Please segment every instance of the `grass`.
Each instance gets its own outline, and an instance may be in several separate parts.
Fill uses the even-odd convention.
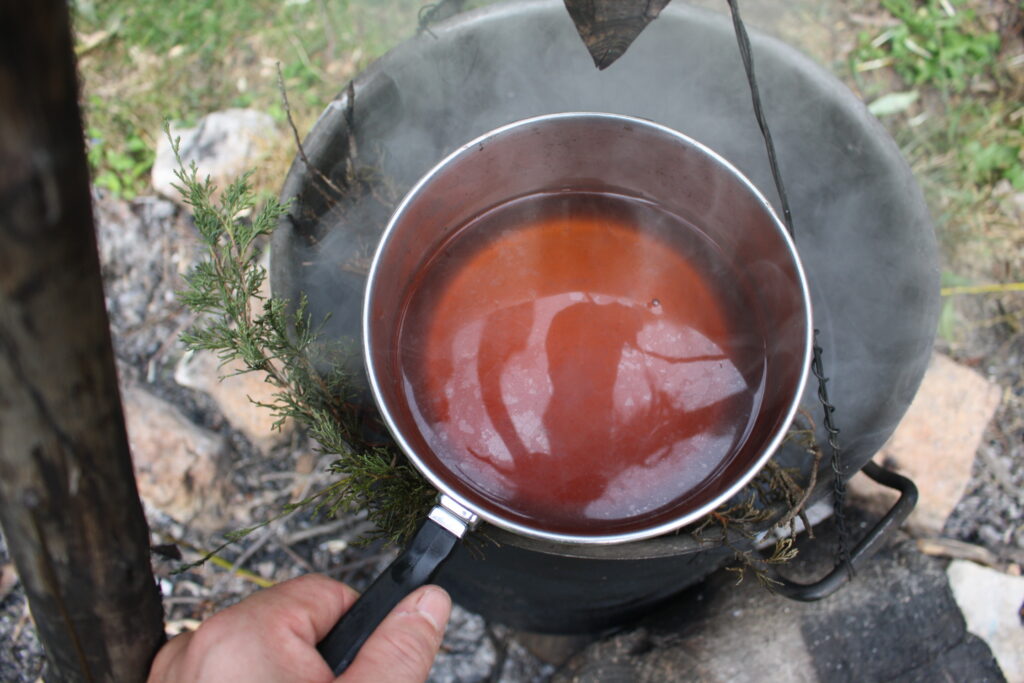
[[[1024,299],[1017,284],[1024,279],[1024,164],[1024,51],[1019,30],[1008,30],[1007,24],[1021,21],[1021,4],[975,0],[881,0],[857,3],[858,17],[866,17],[844,62],[849,81],[888,126],[914,170],[935,217],[944,261],[944,304],[939,331],[942,346],[954,352],[966,350],[978,333],[989,334],[995,320],[1003,338],[1017,334],[1024,319]],[[963,297],[965,290],[978,296]]]
[[[162,0],[153,3],[130,0],[73,0],[77,50],[83,85],[90,161],[96,185],[128,199],[149,189],[148,174],[165,118],[188,125],[210,112],[232,107],[252,107],[267,112],[283,124],[284,114],[276,84],[276,64],[280,62],[299,128],[306,131],[325,106],[353,75],[397,42],[415,31],[420,3],[415,0],[385,0],[370,2],[327,0]],[[279,148],[270,151],[267,164],[254,179],[259,187],[276,192],[294,152],[286,136],[281,136]]]
[[[987,30],[979,24],[977,14],[967,0],[881,0],[880,7],[893,18],[881,32],[861,31],[858,36],[858,48],[851,55],[855,73],[865,65],[880,64],[891,66],[908,85],[928,85],[960,93],[967,89],[972,78],[990,73],[1000,47],[1000,37],[997,32]]]

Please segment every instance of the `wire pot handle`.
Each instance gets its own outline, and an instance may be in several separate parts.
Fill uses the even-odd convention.
[[[900,497],[892,507],[855,547],[850,555],[849,562],[841,562],[825,578],[810,584],[800,584],[781,577],[777,575],[772,577],[780,583],[773,587],[775,592],[794,600],[808,602],[819,600],[832,594],[852,579],[854,573],[858,569],[883,546],[887,537],[895,530],[901,526],[915,506],[918,498],[917,486],[909,479],[869,461],[861,470],[872,480],[882,485],[900,491]]]

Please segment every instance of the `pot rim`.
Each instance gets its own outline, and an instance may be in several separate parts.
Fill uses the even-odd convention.
[[[637,541],[667,534],[700,519],[738,493],[764,466],[780,447],[795,416],[809,376],[813,341],[813,322],[810,293],[802,262],[792,237],[768,201],[756,186],[730,162],[707,146],[680,132],[650,120],[620,114],[581,111],[546,114],[518,120],[496,128],[462,145],[446,156],[418,180],[394,210],[378,244],[368,275],[362,310],[363,351],[368,381],[375,403],[393,439],[412,464],[431,485],[485,521],[511,532],[533,538],[567,544],[608,545]],[[746,188],[767,214],[786,248],[796,273],[806,322],[800,375],[785,415],[761,453],[729,487],[704,504],[666,522],[626,532],[587,535],[554,532],[521,523],[469,501],[420,458],[396,422],[383,396],[372,353],[373,344],[371,313],[382,257],[398,222],[413,201],[438,173],[462,156],[514,129],[552,120],[590,118],[651,128],[695,148]]]

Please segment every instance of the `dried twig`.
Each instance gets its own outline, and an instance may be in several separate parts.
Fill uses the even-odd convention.
[[[385,559],[392,557],[392,552],[382,552],[355,560],[332,568],[325,573],[329,576],[336,577],[347,583],[355,571],[364,567],[374,565]]]
[[[254,573],[243,568],[237,567],[230,561],[195,546],[180,539],[176,538],[167,532],[161,533],[166,542],[176,545],[191,551],[208,557],[209,561],[220,568],[225,569],[242,579],[248,581],[265,588],[273,585],[277,582],[265,579]]]
[[[299,530],[285,536],[283,540],[286,544],[291,545],[315,538],[338,531],[351,524],[352,520],[348,517],[334,522],[319,525],[304,529]]]
[[[274,545],[286,554],[297,564],[308,572],[315,572],[316,570],[311,563],[301,556],[284,541],[279,534],[273,532],[271,539]]]
[[[808,532],[809,537],[813,538],[813,530],[806,516],[806,506],[812,494],[817,482],[817,474],[823,457],[823,453],[821,449],[816,446],[809,451],[813,454],[813,459],[808,483],[801,496],[785,515],[775,525],[781,527],[791,523],[795,517],[799,516],[803,522],[805,528]]]
[[[358,149],[355,136],[355,89],[354,80],[350,80],[346,86],[346,104],[344,112],[344,118],[346,123],[347,133],[347,142],[348,146],[346,162],[348,171],[351,176],[355,174],[354,161],[358,155]]]
[[[258,577],[270,585],[274,585],[273,581],[265,579],[250,571],[243,568],[243,565],[258,551],[271,540],[274,530],[272,525],[264,529],[259,538],[252,543],[231,563],[224,559],[224,564],[217,563],[218,556],[215,556],[211,559],[219,566],[229,565],[226,567],[232,573],[252,581],[264,587],[262,582],[254,581],[252,577]],[[215,585],[213,589],[214,594],[220,592],[220,585]],[[245,572],[252,576],[243,576],[241,572]]]
[[[940,295],[944,297],[962,295],[1019,292],[1024,292],[1024,282],[1011,282],[1009,283],[997,283],[977,285],[949,286],[940,289]]]
[[[292,132],[300,156],[307,170],[338,195],[332,198],[324,195],[328,201],[333,201],[345,195],[343,190],[315,166],[310,163],[303,146],[292,115],[280,63],[276,64],[278,79],[278,85],[287,120]]]
[[[1002,571],[1006,569],[1008,563],[1002,562],[997,555],[984,547],[949,538],[935,537],[918,539],[916,543],[918,550],[926,555],[957,559],[967,560]]]

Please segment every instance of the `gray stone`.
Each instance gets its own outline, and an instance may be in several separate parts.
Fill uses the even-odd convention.
[[[1005,680],[986,643],[969,632],[960,643],[928,660],[918,667],[892,678],[893,683],[933,683],[937,681],[949,681],[977,683],[994,683]]]
[[[904,544],[881,555],[859,574],[856,581],[819,605],[806,606],[800,610],[805,641],[819,680],[860,682],[886,680],[900,676],[910,676],[915,670],[933,668],[940,656],[958,647],[968,637],[962,618],[946,582],[941,564],[916,552],[913,545]]]
[[[543,663],[561,666],[572,656],[595,640],[595,636],[586,634],[560,635],[514,631],[511,637],[522,646],[533,656]]]
[[[250,109],[230,109],[209,114],[198,121],[196,127],[188,129],[171,125],[171,136],[180,138],[180,152],[185,165],[195,161],[201,178],[207,176],[221,189],[251,168],[269,151],[271,142],[277,133],[274,120],[268,114]],[[156,192],[177,202],[182,202],[179,192],[173,188],[173,184],[180,184],[174,175],[177,165],[170,143],[162,131],[158,137],[156,156],[152,170],[151,181]]]
[[[440,654],[436,658],[428,679],[432,683],[472,683],[489,679],[497,661],[497,655],[493,640],[488,632],[486,623],[482,617],[454,605],[451,618],[445,634]]]
[[[181,325],[182,307],[175,301],[175,291],[184,286],[181,276],[198,258],[200,247],[194,229],[180,221],[177,205],[156,197],[140,197],[130,202],[98,195],[93,203],[106,304],[114,335],[115,352],[119,358],[136,367],[143,366],[160,350],[173,344]]]
[[[687,680],[732,682],[773,680],[796,681],[834,681],[941,680],[1002,681],[1002,674],[984,643],[968,633],[948,585],[941,561],[921,555],[909,541],[902,541],[880,552],[839,592],[817,603],[797,603],[769,593],[751,578],[736,586],[734,574],[720,572],[696,589],[690,590],[632,629],[589,646],[557,672],[553,681],[629,681],[633,682]],[[784,571],[805,581],[822,576],[831,568],[833,549],[828,537],[801,543],[802,555],[798,565]]]

